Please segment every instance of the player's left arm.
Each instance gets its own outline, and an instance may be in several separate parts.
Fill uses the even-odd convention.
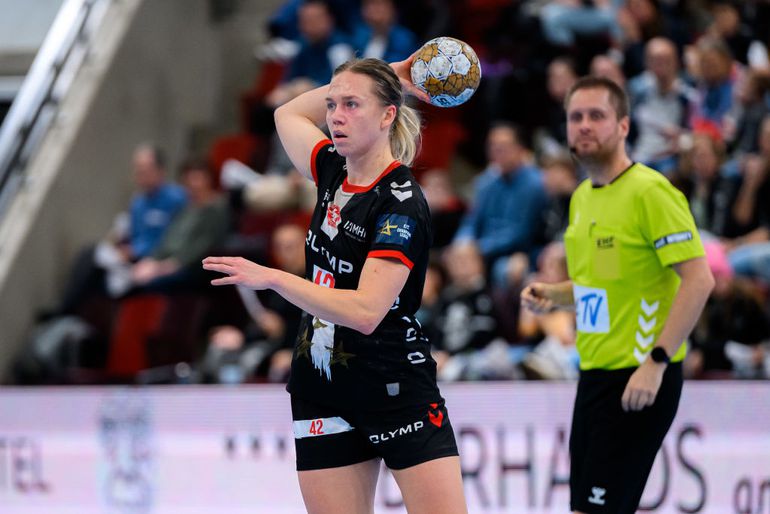
[[[714,280],[705,257],[699,257],[673,264],[673,268],[682,279],[668,316],[660,335],[656,342],[656,346],[663,347],[669,356],[674,356],[695,325],[714,285]],[[622,397],[622,406],[625,411],[632,410],[636,411],[653,404],[655,400],[662,381],[663,374],[667,365],[663,363],[656,363],[649,356],[630,377]]]

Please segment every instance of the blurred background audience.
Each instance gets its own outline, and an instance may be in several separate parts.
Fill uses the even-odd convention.
[[[390,61],[406,59],[422,42],[439,35],[455,36],[471,44],[481,59],[484,78],[476,95],[461,107],[445,110],[414,102],[424,118],[423,145],[414,167],[431,209],[434,240],[419,318],[432,338],[442,380],[528,379],[574,380],[579,365],[574,347],[574,318],[568,311],[537,316],[519,309],[518,293],[529,280],[560,281],[567,277],[562,235],[567,223],[570,196],[584,176],[568,155],[563,107],[565,93],[579,76],[590,73],[609,77],[627,90],[633,110],[629,154],[669,177],[688,199],[718,284],[692,336],[686,367],[689,378],[770,378],[770,60],[768,56],[770,6],[768,2],[621,0],[508,0],[443,2],[387,0],[287,0],[263,26],[268,41],[257,50],[261,72],[240,99],[240,134],[219,136],[206,151],[208,160],[186,163],[178,186],[166,177],[163,151],[148,144],[137,147],[132,166],[137,193],[112,232],[77,258],[60,305],[43,314],[17,369],[19,382],[193,381],[232,383],[286,380],[300,313],[278,295],[209,288],[196,262],[209,251],[242,255],[303,275],[305,232],[314,197],[311,186],[293,171],[275,137],[272,110],[306,90],[328,82],[335,67],[352,56],[374,56]],[[129,345],[116,334],[130,314],[146,324]],[[141,354],[135,367],[110,367],[125,352]],[[193,374],[179,375],[178,362],[189,363]]]

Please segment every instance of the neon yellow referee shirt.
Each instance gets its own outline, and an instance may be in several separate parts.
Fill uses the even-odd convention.
[[[606,186],[594,187],[590,180],[583,180],[571,198],[569,224],[565,234],[565,245],[576,310],[577,342],[581,369],[618,369],[638,366],[654,346],[666,320],[681,280],[670,265],[704,255],[704,250],[686,199],[662,174],[641,164],[634,164]],[[687,347],[683,344],[671,361],[677,362],[684,358]]]

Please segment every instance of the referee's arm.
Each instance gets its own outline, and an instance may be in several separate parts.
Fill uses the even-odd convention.
[[[670,357],[675,355],[682,343],[687,337],[696,323],[714,285],[714,280],[704,256],[673,264],[674,269],[681,278],[681,282],[663,329],[655,345],[662,347]],[[622,397],[623,410],[639,410],[654,403],[666,367],[666,363],[656,363],[649,356],[631,376]]]

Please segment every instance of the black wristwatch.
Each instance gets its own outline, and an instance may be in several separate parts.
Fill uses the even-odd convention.
[[[670,364],[670,358],[666,351],[663,347],[657,346],[652,349],[650,356],[654,362],[659,363]]]

